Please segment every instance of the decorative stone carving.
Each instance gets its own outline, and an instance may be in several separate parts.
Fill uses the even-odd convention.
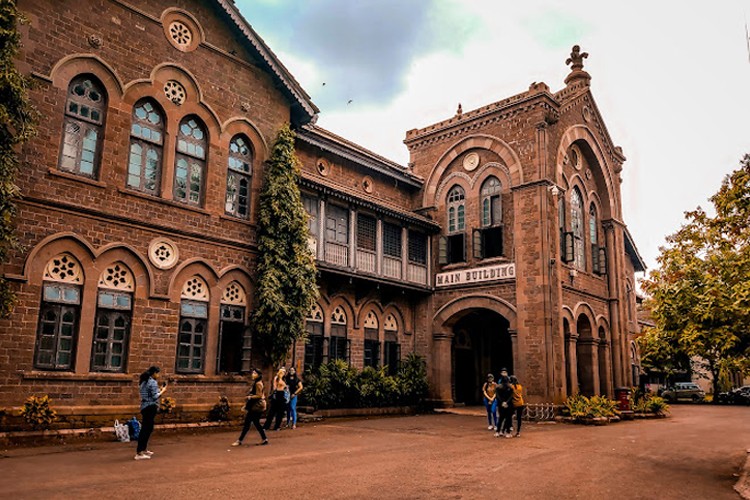
[[[184,299],[202,301],[209,301],[209,295],[208,288],[204,280],[198,276],[192,276],[184,285],[182,289],[181,298]]]
[[[366,193],[371,194],[373,191],[373,179],[369,176],[365,176],[362,181],[362,188]]]
[[[150,243],[149,250],[149,259],[153,265],[160,269],[170,269],[177,263],[179,256],[179,252],[177,246],[169,240],[165,238],[157,238]]]
[[[174,104],[178,105],[182,105],[185,101],[186,97],[186,92],[184,87],[178,82],[174,80],[170,80],[166,82],[164,87],[164,91],[167,98],[171,100]]]
[[[109,266],[101,273],[98,284],[98,288],[103,288],[116,290],[120,290],[132,292],[134,289],[134,281],[133,276],[129,269],[121,262],[115,262]]]
[[[45,268],[43,279],[48,281],[83,284],[83,275],[81,267],[78,261],[71,254],[63,253],[50,260]]]
[[[97,49],[101,47],[103,42],[102,38],[98,35],[94,34],[92,34],[87,37],[87,40],[90,46]]]

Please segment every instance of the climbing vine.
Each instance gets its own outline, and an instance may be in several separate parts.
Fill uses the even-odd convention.
[[[20,146],[35,133],[36,112],[28,100],[28,92],[32,82],[15,68],[15,63],[20,45],[20,35],[18,31],[18,24],[24,21],[13,0],[0,0],[0,264],[6,263],[12,250],[17,249],[19,244],[14,232],[14,221],[16,213],[16,201],[19,195],[19,190],[15,182],[19,164],[18,153]],[[11,312],[15,303],[15,295],[7,281],[0,275],[0,316],[7,317]]]

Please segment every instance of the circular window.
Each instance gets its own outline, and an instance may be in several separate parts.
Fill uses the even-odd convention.
[[[160,269],[168,269],[172,267],[177,263],[179,256],[178,249],[174,243],[164,238],[157,238],[150,243],[149,250],[149,259],[153,265]]]
[[[169,26],[169,34],[172,41],[177,45],[184,48],[189,47],[193,37],[191,30],[181,21],[173,21]]]
[[[190,52],[195,50],[204,40],[204,34],[196,19],[188,12],[175,7],[164,10],[161,17],[162,28],[165,36],[171,45],[178,50],[182,52]]]
[[[330,172],[330,166],[327,161],[323,159],[319,159],[316,164],[316,168],[319,174],[323,176],[328,176]]]
[[[178,82],[174,80],[170,80],[165,84],[164,88],[165,96],[178,106],[184,103],[186,96],[186,92],[183,86]]]

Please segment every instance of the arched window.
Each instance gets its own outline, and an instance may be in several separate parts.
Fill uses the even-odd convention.
[[[59,164],[59,169],[92,178],[97,177],[100,158],[102,139],[107,107],[107,98],[104,88],[93,76],[81,75],[72,80],[68,89],[65,111],[64,128]]]
[[[584,228],[583,203],[581,193],[576,186],[572,191],[570,204],[571,222],[571,230],[573,234],[574,242],[574,264],[577,269],[585,270],[584,237]]]
[[[389,375],[395,375],[398,371],[400,360],[399,325],[395,315],[389,312],[384,322],[384,363],[388,368]]]
[[[236,281],[232,281],[224,290],[221,298],[217,373],[237,373],[250,370],[251,341],[250,330],[245,325],[247,301],[245,289]]]
[[[501,183],[496,177],[490,176],[483,183],[480,191],[481,205],[481,229],[474,230],[473,235],[474,257],[480,259],[503,256],[503,243],[502,239],[503,235],[501,201]]]
[[[200,276],[194,276],[184,283],[181,295],[180,312],[180,319],[178,336],[176,372],[181,373],[202,373],[204,368],[204,359],[206,340],[209,298],[210,299],[208,287],[205,281]]]
[[[329,345],[329,360],[333,361],[339,359],[345,361],[349,361],[349,341],[347,338],[347,317],[342,307],[338,306],[334,310],[331,316],[331,327]]]
[[[465,230],[465,193],[462,187],[458,186],[454,186],[449,192],[447,197],[448,219],[448,232],[452,233]]]
[[[71,254],[62,253],[49,261],[43,274],[43,293],[40,308],[34,362],[35,368],[50,370],[72,370],[74,366],[76,343],[80,319],[81,294],[84,278],[80,263]]]
[[[126,367],[129,338],[132,317],[134,282],[133,274],[122,262],[116,262],[106,268],[102,273],[99,279],[95,326],[91,357],[91,371],[125,372]]]
[[[439,264],[447,264],[466,261],[465,234],[465,190],[461,187],[455,184],[449,191],[446,199],[447,209],[447,236],[439,238]]]
[[[483,183],[481,189],[481,221],[483,227],[495,226],[502,222],[501,197],[501,185],[499,180],[495,176],[490,176]]]
[[[598,242],[598,228],[599,220],[597,214],[597,210],[594,204],[592,203],[589,209],[589,236],[591,252],[592,272],[596,274],[604,274],[605,265],[604,261],[606,258],[604,255],[603,249]]]
[[[378,318],[374,311],[369,311],[363,322],[364,332],[364,367],[368,366],[376,368],[379,366],[380,356],[379,327],[379,323]]]
[[[143,99],[136,103],[131,120],[130,155],[128,167],[127,187],[151,194],[157,195],[161,178],[161,170],[163,154],[164,126],[163,115],[158,105],[152,99]]]
[[[226,214],[245,219],[249,218],[249,207],[253,156],[250,142],[244,135],[238,135],[231,139],[229,147],[229,153],[225,207]]]
[[[306,320],[306,335],[304,369],[306,373],[319,367],[324,362],[324,318],[322,308],[316,302],[313,306]]]
[[[177,142],[177,151],[175,161],[174,188],[174,198],[178,201],[197,206],[201,206],[203,201],[206,162],[207,140],[205,129],[201,121],[196,116],[190,116],[183,119],[179,127]]]

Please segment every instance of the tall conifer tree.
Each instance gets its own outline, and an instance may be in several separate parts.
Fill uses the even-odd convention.
[[[13,0],[0,0],[0,264],[6,263],[10,252],[18,246],[14,231],[15,202],[19,195],[19,190],[15,183],[19,160],[17,153],[19,145],[27,140],[33,135],[36,114],[28,101],[27,92],[31,82],[15,68],[15,60],[20,44],[20,37],[16,26],[22,19]],[[0,316],[7,317],[13,309],[15,297],[7,281],[0,276]]]
[[[279,132],[270,157],[266,164],[264,185],[260,197],[258,240],[259,257],[258,261],[257,302],[253,324],[267,359],[275,365],[283,362],[293,342],[304,336],[304,322],[318,294],[314,259],[308,245],[307,214],[302,204],[299,188],[299,167],[294,148],[294,134],[286,124]]]

